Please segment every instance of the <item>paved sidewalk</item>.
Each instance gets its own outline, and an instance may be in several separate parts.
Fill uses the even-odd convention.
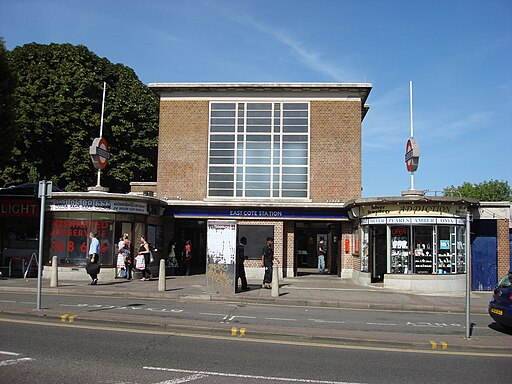
[[[116,279],[112,280],[100,280],[97,286],[88,285],[87,281],[60,281],[58,287],[51,289],[49,279],[43,279],[42,288],[43,302],[45,294],[88,295],[187,301],[216,301],[221,302],[346,308],[465,313],[465,297],[464,292],[454,295],[405,293],[373,286],[360,286],[349,280],[342,280],[336,277],[311,275],[294,278],[285,278],[280,281],[279,297],[272,297],[271,290],[261,288],[259,281],[249,281],[250,291],[234,294],[208,294],[205,275],[166,277],[166,291],[158,292],[158,278],[148,281]],[[475,332],[469,341],[465,339],[463,329],[453,335],[399,333],[382,331],[376,332],[345,330],[294,328],[278,326],[251,326],[243,336],[291,341],[299,340],[314,343],[324,343],[353,348],[363,347],[420,350],[426,353],[458,353],[498,355],[510,355],[512,348],[512,333],[497,329],[492,336],[483,336]],[[140,324],[140,316],[97,312],[80,313],[76,322],[122,327],[144,327],[167,332],[190,333],[199,333],[222,336],[233,335],[241,336],[242,331],[230,324],[170,319],[166,318],[148,317],[144,324]],[[6,303],[0,303],[0,313],[4,318],[21,319],[39,318],[45,321],[61,321],[62,312],[48,309],[39,311],[16,308]],[[37,293],[37,279],[5,278],[0,280],[0,292],[20,292]],[[485,324],[493,324],[492,319],[487,314],[487,304],[493,292],[471,292],[471,317],[480,316]]]
[[[43,293],[66,294],[76,294],[93,293],[97,295],[176,299],[181,300],[201,300],[279,304],[288,305],[319,306],[347,308],[364,308],[465,313],[466,297],[464,292],[446,295],[436,294],[417,294],[393,290],[375,286],[361,286],[349,280],[331,276],[308,275],[294,278],[285,278],[280,280],[279,297],[272,297],[271,290],[261,288],[259,281],[249,281],[250,291],[233,294],[208,294],[205,275],[193,275],[191,276],[167,276],[165,292],[158,292],[158,277],[148,281],[118,279],[108,280],[100,280],[97,286],[90,286],[87,281],[59,281],[58,287],[50,288],[50,279],[42,279]],[[37,278],[5,278],[0,280],[0,291],[29,292],[37,290]],[[492,296],[492,292],[471,292],[471,313],[487,314],[487,305]]]

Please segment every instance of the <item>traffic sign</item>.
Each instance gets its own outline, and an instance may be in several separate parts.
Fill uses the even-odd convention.
[[[93,164],[95,168],[99,170],[104,168],[107,164],[110,157],[110,153],[108,151],[108,144],[104,138],[95,138],[92,144],[89,149],[90,156]]]

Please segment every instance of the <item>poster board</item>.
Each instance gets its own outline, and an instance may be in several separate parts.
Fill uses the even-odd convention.
[[[236,249],[236,232],[237,228],[236,221],[232,220],[208,220],[207,227],[207,293],[222,293],[224,294],[235,293],[235,271]]]

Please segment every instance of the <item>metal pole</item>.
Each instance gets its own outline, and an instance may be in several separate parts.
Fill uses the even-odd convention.
[[[470,340],[471,334],[470,309],[470,303],[471,281],[471,260],[470,233],[470,213],[468,208],[466,219],[466,228],[465,241],[466,245],[465,249],[466,255],[466,302],[465,306],[466,324],[466,329],[465,338]]]
[[[103,127],[104,111],[105,104],[106,88],[106,82],[104,82],[103,92],[102,105],[101,115],[100,122],[100,133],[99,137],[102,138]],[[102,170],[98,169],[97,174],[97,186],[101,186],[101,181],[100,183],[101,175],[101,171]]]
[[[44,180],[39,182],[39,191],[43,191],[41,196],[40,219],[39,244],[38,253],[38,273],[37,296],[37,310],[41,310],[41,301],[42,279],[43,255],[43,249],[44,223],[45,210],[46,198],[46,180]]]
[[[413,116],[413,92],[412,81],[410,81],[410,137],[414,139],[414,135]],[[415,188],[414,185],[414,172],[411,172],[411,189],[413,192]]]

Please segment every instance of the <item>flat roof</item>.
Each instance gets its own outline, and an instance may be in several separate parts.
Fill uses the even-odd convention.
[[[370,108],[366,103],[366,101],[372,88],[372,83],[347,83],[331,82],[327,83],[315,82],[295,82],[291,83],[285,82],[215,82],[206,82],[204,83],[149,83],[148,87],[161,97],[165,94],[176,94],[195,93],[218,92],[234,93],[249,92],[253,95],[262,92],[286,92],[296,94],[299,92],[307,92],[318,93],[319,96],[327,98],[329,93],[343,92],[357,93],[362,103],[362,120]]]

